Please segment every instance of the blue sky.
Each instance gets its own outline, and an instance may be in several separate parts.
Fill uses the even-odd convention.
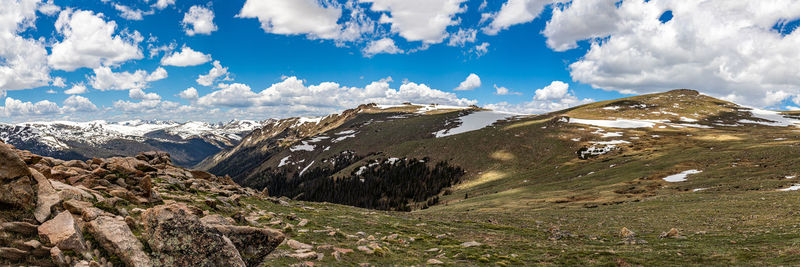
[[[522,113],[541,113],[594,101],[688,87],[713,96],[747,105],[791,110],[800,104],[800,67],[793,63],[800,59],[800,34],[795,33],[800,11],[797,1],[734,3],[730,1],[576,1],[530,0],[489,1],[479,0],[241,0],[227,1],[145,0],[119,1],[0,0],[4,9],[0,11],[0,30],[9,33],[0,42],[6,49],[0,53],[0,121],[169,119],[216,121],[322,115],[369,102],[392,103],[409,102],[463,105],[469,104]],[[455,90],[471,73],[481,81],[461,90]],[[198,81],[199,75],[207,75],[215,65],[222,74],[205,82]]]

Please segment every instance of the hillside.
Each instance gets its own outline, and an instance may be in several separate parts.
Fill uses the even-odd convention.
[[[46,158],[35,163],[30,153],[13,150],[32,169],[51,168],[49,180],[98,194],[105,199],[127,199],[107,203],[91,197],[86,201],[130,224],[130,230],[152,261],[174,252],[160,250],[153,238],[158,220],[138,222],[148,213],[187,210],[188,217],[202,222],[191,224],[206,230],[204,223],[249,227],[251,233],[273,228],[281,232],[284,242],[233,242],[245,264],[272,266],[302,265],[345,266],[364,264],[377,266],[394,265],[510,266],[531,265],[663,265],[670,266],[793,265],[800,261],[800,238],[797,195],[800,157],[800,121],[795,113],[752,109],[686,90],[598,102],[547,114],[525,116],[495,112],[472,107],[432,107],[424,105],[379,106],[369,105],[316,120],[293,118],[256,131],[218,158],[235,165],[217,165],[232,170],[246,169],[228,178],[164,164],[164,154],[136,156],[157,164],[126,176],[120,173],[102,178],[73,168],[114,169],[108,160],[68,163]],[[0,211],[6,243],[0,244],[0,264],[28,261],[45,266],[48,258],[22,244],[32,239],[51,247],[37,234],[10,233],[18,221],[39,224],[33,213],[16,209]],[[79,260],[116,261],[122,259],[100,242],[97,255],[78,256]],[[245,257],[244,245],[259,245],[272,253]],[[61,204],[51,207],[51,218],[68,207],[64,196]],[[7,258],[18,250],[27,251],[23,260]],[[14,200],[1,194],[4,207],[14,207]],[[152,190],[144,190],[143,177],[151,177]],[[234,185],[233,180],[256,187],[258,191]],[[147,191],[156,193],[162,200],[143,198]],[[98,240],[88,227],[85,240]],[[205,251],[189,246],[196,255]],[[15,190],[5,185],[0,193]],[[187,208],[170,206],[182,202]],[[14,169],[0,164],[0,170]]]
[[[165,151],[170,153],[176,164],[183,166],[192,166],[223,149],[232,147],[239,143],[242,138],[253,130],[262,126],[262,122],[236,120],[225,123],[184,122],[180,123],[169,121],[149,121],[136,120],[120,122],[92,121],[88,122],[57,121],[53,122],[33,122],[13,124],[0,124],[0,140],[41,155],[67,160],[79,159],[84,160],[96,157],[131,156],[147,151]]]

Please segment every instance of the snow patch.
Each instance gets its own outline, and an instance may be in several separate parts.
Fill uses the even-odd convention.
[[[668,182],[682,182],[687,180],[687,176],[691,174],[697,174],[703,172],[695,169],[684,171],[683,172],[665,177],[662,179]]]
[[[307,141],[302,141],[302,144],[300,145],[296,145],[292,147],[290,147],[290,151],[294,152],[297,151],[313,151],[315,148],[315,146],[310,144],[309,145]]]
[[[663,123],[667,121],[663,120],[632,120],[628,119],[606,120],[580,119],[576,118],[570,118],[568,123],[573,123],[589,125],[602,127],[619,128],[650,128],[654,127],[656,123]]]
[[[491,111],[477,111],[458,118],[461,123],[459,126],[454,128],[441,130],[434,133],[437,138],[449,136],[477,130],[490,126],[498,121],[515,117],[519,115],[519,114]]]
[[[769,126],[781,127],[792,126],[796,126],[800,125],[800,120],[789,118],[782,115],[779,112],[754,108],[750,110],[752,116],[766,121],[768,122],[760,121],[756,121],[744,119],[737,122],[744,123],[757,124]]]
[[[281,167],[287,165],[288,163],[288,161],[291,156],[291,155],[289,156],[285,156],[287,157],[282,158],[278,166],[276,167]]]

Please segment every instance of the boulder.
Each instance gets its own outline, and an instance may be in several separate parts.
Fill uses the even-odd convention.
[[[67,161],[62,164],[63,166],[76,168],[85,169],[89,169],[89,165],[85,162],[80,160],[69,160],[71,161]]]
[[[51,258],[52,262],[58,266],[69,266],[69,263],[68,263],[66,258],[62,251],[57,247],[53,247],[49,250]]]
[[[36,220],[41,223],[47,220],[51,214],[53,206],[55,206],[61,202],[61,198],[56,191],[50,182],[46,177],[36,170],[31,168],[30,171],[34,179],[37,183],[37,202],[34,214]]]
[[[213,227],[231,240],[248,266],[258,266],[268,254],[272,252],[276,247],[282,243],[285,237],[282,233],[276,230],[268,228],[259,228],[247,226],[223,225],[214,225]]]
[[[90,200],[94,199],[93,195],[88,192],[84,189],[66,184],[58,181],[50,180],[51,184],[56,190],[61,198],[61,199],[66,200],[72,199],[81,200]]]
[[[308,244],[303,243],[293,239],[291,239],[287,241],[287,246],[295,250],[306,249],[313,249],[313,246]]]
[[[30,171],[24,161],[19,157],[15,151],[6,145],[0,145],[0,203],[27,210],[35,209],[36,197]]]
[[[144,234],[153,256],[155,265],[174,266],[246,266],[241,256],[232,241],[215,228],[204,226],[196,215],[203,213],[195,208],[193,209],[181,203],[156,206],[145,211],[142,215],[145,230]]]
[[[219,225],[231,225],[235,224],[235,222],[232,218],[223,216],[216,214],[211,214],[201,218],[200,221],[204,224],[208,226]]]
[[[82,233],[74,219],[70,213],[65,211],[60,213],[52,219],[44,223],[37,228],[40,239],[50,245],[56,246],[63,250],[74,250],[82,253],[86,248]]]
[[[150,259],[144,251],[143,246],[135,236],[125,222],[109,216],[100,216],[90,222],[88,228],[94,237],[105,250],[117,256],[128,266],[151,266],[153,265]]]
[[[73,199],[68,200],[63,202],[63,207],[67,210],[74,214],[78,214],[79,215],[81,214],[83,209],[86,208],[93,207],[92,203],[87,202]]]

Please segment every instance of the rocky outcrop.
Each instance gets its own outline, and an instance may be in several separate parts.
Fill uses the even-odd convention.
[[[153,253],[156,265],[167,266],[245,266],[245,263],[231,240],[224,236],[215,228],[207,227],[201,223],[197,216],[200,212],[183,204],[172,204],[159,206],[149,209],[142,214],[145,227],[146,240]]]
[[[143,250],[143,246],[133,234],[127,224],[122,220],[107,216],[100,216],[89,223],[89,230],[106,251],[118,256],[127,266],[140,267],[149,266],[153,265],[148,255]]]
[[[35,208],[36,199],[35,198],[34,183],[32,180],[30,171],[26,164],[9,145],[0,143],[0,205],[7,205],[27,210]]]
[[[137,157],[64,161],[35,155],[0,142],[0,208],[0,246],[0,265],[73,266],[258,266],[284,239],[283,233],[273,229],[234,225],[254,222],[252,218],[246,221],[203,211],[194,205],[205,205],[226,214],[241,213],[245,197],[257,197],[259,192],[238,186],[228,177],[220,177],[203,171],[191,171],[172,165],[169,154],[161,152],[140,153]],[[163,200],[160,192],[169,192],[169,199]]]

